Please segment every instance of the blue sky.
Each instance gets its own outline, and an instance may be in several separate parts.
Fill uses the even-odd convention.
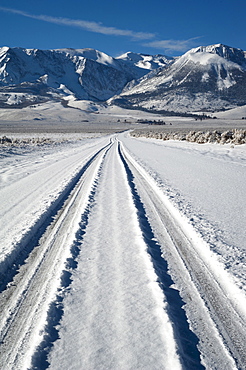
[[[192,47],[221,43],[246,50],[245,18],[246,12],[246,0],[240,0],[229,1],[225,0],[148,0],[59,0],[0,0],[0,21],[1,26],[0,39],[0,46],[48,49],[69,47],[74,48],[94,48],[113,56],[117,56],[127,51],[139,52],[149,54],[163,54],[173,56],[181,55]]]

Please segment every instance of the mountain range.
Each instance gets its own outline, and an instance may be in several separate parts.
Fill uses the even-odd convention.
[[[45,50],[2,47],[0,51],[0,107],[20,107],[45,102],[49,100],[61,101],[65,105],[70,98],[81,100],[89,100],[118,105],[124,107],[162,113],[169,112],[183,113],[205,111],[209,112],[227,109],[246,104],[246,54],[243,50],[219,44],[191,49],[182,56],[174,58],[161,55],[148,55],[129,52],[115,58],[94,49],[67,49]]]

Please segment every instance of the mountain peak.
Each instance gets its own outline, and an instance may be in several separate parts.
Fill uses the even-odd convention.
[[[240,65],[244,65],[245,67],[245,52],[242,50],[238,48],[231,47],[223,44],[212,44],[214,45],[204,46],[200,46],[196,48],[190,50],[188,53],[197,53],[201,52],[206,53],[215,54],[223,58]]]
[[[142,60],[142,54],[133,52],[131,51],[129,51],[123,54],[118,57],[116,57],[116,59],[125,60],[129,60],[136,63],[137,62],[141,60]]]
[[[117,99],[117,104],[122,104],[120,99],[124,99],[122,105],[127,106],[141,107],[158,112],[165,111],[181,112],[206,110],[210,111],[224,109],[239,105],[246,104],[246,60],[245,53],[240,49],[233,48],[222,44],[216,44],[208,46],[201,46],[190,50],[183,55],[179,57],[154,74],[148,74],[136,84],[129,89],[125,89],[121,95]]]

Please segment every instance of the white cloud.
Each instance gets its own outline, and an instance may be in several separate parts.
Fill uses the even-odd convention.
[[[193,41],[200,38],[201,37],[196,37],[185,40],[162,40],[152,41],[144,44],[144,46],[155,48],[163,49],[167,51],[178,51],[183,52],[192,47],[193,43],[194,45]]]
[[[56,24],[69,26],[76,27],[92,32],[108,35],[121,36],[127,36],[132,38],[135,40],[144,40],[153,39],[156,35],[153,33],[141,32],[137,32],[130,30],[124,30],[113,27],[104,26],[100,23],[91,21],[79,20],[72,19],[60,17],[55,17],[44,15],[36,15],[25,12],[20,10],[2,7],[0,7],[0,10],[3,11],[24,16],[30,18],[40,20],[51,23]]]

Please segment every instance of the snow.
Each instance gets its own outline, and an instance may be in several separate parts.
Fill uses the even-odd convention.
[[[109,143],[108,149],[104,149],[88,186],[82,193],[87,200],[76,214],[76,222],[66,226],[66,243],[59,259],[68,257],[66,268],[61,261],[53,272],[48,270],[43,273],[49,279],[50,293],[44,297],[45,304],[39,321],[34,325],[39,334],[33,334],[34,344],[20,355],[24,362],[14,368],[23,370],[29,367],[31,360],[35,366],[39,366],[39,356],[45,356],[46,366],[53,370],[62,369],[170,369],[237,368],[227,342],[225,343],[218,318],[211,311],[192,274],[184,263],[169,247],[170,239],[154,208],[148,204],[148,192],[157,194],[160,205],[168,210],[177,227],[195,247],[197,266],[209,270],[217,290],[225,295],[227,313],[235,311],[243,322],[246,316],[245,289],[246,284],[245,263],[245,217],[246,145],[235,146],[168,141],[130,137],[129,131],[117,135],[67,134],[42,134],[53,139],[45,145],[31,145],[1,146],[0,151],[0,240],[4,241],[0,248],[0,276],[13,264],[29,237],[34,236],[43,218],[55,204],[70,182],[95,153]],[[66,128],[71,117],[92,117],[90,125],[100,120],[104,123],[120,118],[137,119],[143,113],[84,101],[76,102],[72,97],[69,103],[75,108],[58,108],[58,104],[50,103],[34,108],[25,108],[22,113],[50,115],[57,111]],[[167,274],[171,274],[173,284],[167,287],[160,276],[153,255],[157,248],[161,249],[163,261],[168,261]],[[119,153],[118,141],[124,148],[123,152],[135,167],[133,178],[129,181],[129,173]],[[170,291],[180,294],[180,308],[174,320],[169,297]],[[50,325],[57,338],[36,349]],[[180,313],[185,311],[187,328],[185,333],[177,331],[176,322],[181,320]],[[60,313],[59,320],[47,313],[52,301]],[[143,176],[149,187],[138,184],[137,171]],[[184,342],[194,346],[189,350],[183,350]],[[64,275],[60,283],[60,275],[52,275],[63,269]],[[197,340],[181,337],[193,333]],[[135,193],[139,190],[143,208]],[[21,113],[9,112],[9,117]],[[19,138],[25,139],[28,135],[23,133]],[[9,284],[13,291],[15,283]],[[137,189],[131,187],[132,180]],[[12,337],[13,349],[16,341]],[[21,267],[29,266],[27,261]],[[54,320],[53,328],[49,320]]]
[[[141,163],[156,179],[165,193],[180,211],[185,215],[192,225],[210,246],[234,277],[239,287],[245,290],[245,246],[246,232],[244,228],[246,213],[242,200],[245,196],[246,166],[246,145],[232,148],[228,145],[221,146],[210,144],[198,145],[200,144],[170,141],[166,142],[159,140],[142,138],[133,140],[123,137],[122,141]]]
[[[246,94],[242,93],[244,87],[243,80],[245,72],[245,54],[242,50],[228,47],[223,45],[212,45],[208,47],[201,47],[190,50],[178,58],[166,63],[166,67],[164,67],[146,75],[133,84],[128,84],[119,96],[115,96],[111,101],[122,101],[122,104],[131,104],[136,107],[140,106],[146,109],[157,111],[189,112],[205,110],[208,112],[217,111],[234,108],[237,100],[238,104],[243,103],[242,97]],[[142,63],[148,63],[148,61],[143,59]],[[232,94],[226,92],[232,90]],[[196,81],[201,82],[196,85]],[[242,81],[241,89],[239,86]]]
[[[23,98],[27,98],[28,97],[32,98],[33,97],[27,94],[19,93],[9,93],[8,96],[9,94],[8,100],[7,98],[6,104],[12,105],[19,104],[23,101]]]
[[[202,51],[196,49],[192,49],[186,53],[182,56],[173,64],[173,68],[180,69],[178,68],[183,68],[184,65],[190,62],[204,66],[209,66],[210,69],[215,69],[216,73],[218,79],[217,84],[219,90],[227,89],[237,83],[228,72],[225,77],[222,78],[223,72],[237,69],[240,70],[242,69],[240,65],[224,58],[216,54],[211,53],[206,50]],[[206,81],[208,76],[207,71],[202,78],[202,82]],[[167,78],[160,82],[165,83],[169,80]],[[182,85],[183,80],[178,83]]]
[[[167,258],[169,262],[169,268],[175,281],[175,287],[182,293],[182,298],[186,303],[186,311],[191,326],[198,337],[202,339],[198,345],[202,355],[203,359],[202,363],[209,369],[215,368],[228,369],[234,369],[236,368],[219,335],[214,325],[211,321],[211,313],[209,314],[200,298],[205,295],[209,301],[210,292],[217,290],[218,284],[221,288],[218,297],[218,301],[213,308],[216,312],[219,307],[224,307],[223,312],[221,317],[222,321],[226,311],[226,317],[230,317],[230,313],[235,309],[242,318],[241,324],[235,330],[236,320],[231,318],[229,320],[232,324],[230,329],[230,335],[234,329],[237,337],[245,320],[246,311],[245,309],[246,305],[245,294],[235,285],[235,281],[204,240],[189,222],[176,204],[164,194],[163,190],[149,174],[131,158],[131,162],[135,165],[150,185],[149,191],[151,195],[154,190],[158,195],[158,205],[160,204],[159,212],[153,215],[153,210],[148,209],[148,199],[150,195],[145,196],[140,192],[142,198],[145,203],[148,216],[156,236],[158,240],[162,241],[163,258]],[[183,260],[186,266],[183,265],[176,254],[177,248],[173,251],[171,245],[168,241],[169,237],[165,236],[165,226],[168,234],[171,232],[172,228],[176,229],[180,228],[192,243],[194,248],[192,259],[186,258],[189,254],[190,245],[182,236],[180,241],[176,240],[177,246],[180,242],[179,254],[183,255]],[[162,218],[161,204],[165,204],[166,209],[173,215],[175,226],[170,223],[166,217]],[[194,286],[195,276],[198,265],[202,268],[198,273],[198,285]],[[201,289],[208,277],[212,278],[201,295]],[[200,291],[201,296],[194,294],[197,286]],[[191,275],[187,277],[187,268],[190,264],[190,269]],[[205,270],[209,268],[209,275],[206,276]],[[218,316],[214,321],[219,325]],[[202,257],[202,264],[198,256]],[[189,370],[191,365],[186,365]],[[218,355],[224,353],[221,357]],[[160,223],[159,218],[163,221]],[[214,293],[210,294],[214,297]]]
[[[197,49],[192,49],[186,53],[176,60],[172,65],[172,70],[179,70],[184,67],[187,63],[191,62],[203,66],[209,66],[217,71],[218,79],[218,83],[217,81],[219,91],[232,86],[237,82],[228,73],[225,78],[222,78],[220,72],[225,70],[238,69],[240,70],[241,68],[238,64],[230,61],[216,54],[214,54],[204,51],[197,52]],[[149,81],[144,78],[139,84],[132,89],[124,93],[123,95],[130,95],[136,93],[140,93],[144,91],[154,91],[156,88],[156,84],[158,85],[170,83],[170,86],[172,86],[172,81],[174,78],[172,74],[165,76],[165,73],[164,76],[158,76],[149,80]],[[178,86],[183,84],[184,81],[189,77],[190,71],[183,79],[178,82]],[[209,76],[207,71],[202,78],[202,82],[206,81]],[[152,99],[148,105],[153,105],[153,101]],[[170,107],[167,109],[171,110],[174,108]]]
[[[164,67],[173,60],[173,58],[164,56],[165,55],[155,55],[155,56],[136,53],[131,52],[127,52],[116,58],[118,60],[122,60],[129,63],[133,64],[138,67],[144,69],[146,69],[150,71],[155,69],[157,68]]]
[[[190,51],[185,54],[176,62],[177,64],[182,63],[183,59],[185,60],[189,60],[195,63],[200,63],[198,64],[205,65],[210,64],[215,65],[219,64],[224,65],[227,69],[231,68],[235,68],[239,69],[239,65],[236,63],[227,60],[216,54],[212,54],[208,52],[201,52],[197,53],[197,52]]]
[[[71,293],[66,299],[64,316],[61,323],[60,338],[56,343],[50,355],[50,369],[58,369],[62,360],[63,368],[69,368],[71,363],[70,353],[73,352],[73,367],[77,369],[84,368],[89,370],[101,368],[110,369],[155,369],[182,369],[176,352],[171,323],[166,315],[164,298],[160,288],[151,262],[146,253],[146,246],[141,235],[131,196],[123,166],[113,153],[106,161],[103,175],[99,183],[98,192],[94,200],[95,204],[89,217],[86,233],[83,239],[83,246],[71,287]]]
[[[67,48],[63,49],[55,49],[56,52],[62,53],[66,53],[74,57],[80,57],[90,59],[102,64],[109,66],[114,66],[112,67],[118,68],[117,65],[112,57],[100,51],[93,49],[89,48],[81,49],[72,49]]]
[[[216,115],[219,118],[225,118],[233,120],[238,119],[242,119],[242,117],[246,117],[246,105],[238,107],[226,111],[224,112],[217,112]]]
[[[37,130],[40,132],[48,132],[51,130],[56,132],[57,124],[62,132],[75,132],[83,132],[87,129],[99,132],[106,130],[112,126],[115,130],[115,124],[118,119],[123,123],[125,119],[128,123],[135,123],[140,119],[156,120],[163,119],[163,116],[144,112],[139,110],[124,109],[113,105],[102,104],[86,100],[76,100],[74,96],[68,95],[65,100],[69,103],[65,109],[59,102],[48,102],[41,104],[36,104],[20,109],[0,109],[0,125],[1,131],[5,134],[1,126],[6,124],[7,128],[10,122],[15,122],[17,127],[24,132],[29,125],[31,133]],[[35,126],[33,120],[40,120],[39,125]],[[85,121],[88,121],[87,126],[84,130]],[[121,130],[123,125],[121,123],[120,128]],[[178,120],[183,121],[182,117]],[[51,121],[53,125],[49,125]],[[127,125],[123,129],[127,129]]]
[[[233,69],[240,69],[239,65],[230,61],[227,60],[215,54],[211,54],[206,52],[201,52],[199,53],[189,53],[186,55],[187,59],[188,60],[201,65],[206,65],[210,64],[211,68],[215,69],[217,73],[218,79],[217,85],[219,90],[224,90],[222,89],[228,88],[236,84],[236,81],[231,77],[229,73],[227,74],[225,78],[221,78],[221,71]]]
[[[63,191],[70,180],[81,167],[88,156],[104,139],[85,139],[81,141],[85,144],[82,151],[80,141],[79,144],[71,143],[71,147],[67,147],[61,144],[45,148],[32,147],[28,150],[23,148],[23,155],[20,149],[11,151],[5,156],[4,151],[1,150],[2,162],[0,175],[1,183],[0,188],[1,208],[0,212],[1,218],[1,225],[0,238],[5,241],[0,250],[0,266],[2,271],[11,264],[16,255],[22,247],[21,241],[25,235],[27,235],[31,228],[41,220],[42,216],[55,201],[58,195]]]
[[[121,92],[128,82],[139,78],[146,74],[149,70],[153,70],[168,63],[168,59],[163,56],[139,56],[142,61],[141,67],[129,59],[114,58],[100,51],[88,48],[84,49],[66,49],[46,50],[15,48],[1,48],[0,60],[1,64],[0,69],[0,74],[4,85],[10,85],[12,93],[21,88],[21,91],[35,95],[35,99],[40,102],[52,99],[48,89],[53,88],[53,100],[62,99],[67,94],[76,96],[79,99],[89,99],[93,100],[104,101]],[[26,101],[21,101],[22,104],[29,101],[28,95]],[[40,82],[46,85],[44,90]],[[18,104],[17,99],[12,104]],[[5,99],[1,99],[3,104]],[[10,99],[8,104],[12,103]]]
[[[0,57],[1,57],[7,53],[9,49],[9,47],[1,47],[0,50]]]

